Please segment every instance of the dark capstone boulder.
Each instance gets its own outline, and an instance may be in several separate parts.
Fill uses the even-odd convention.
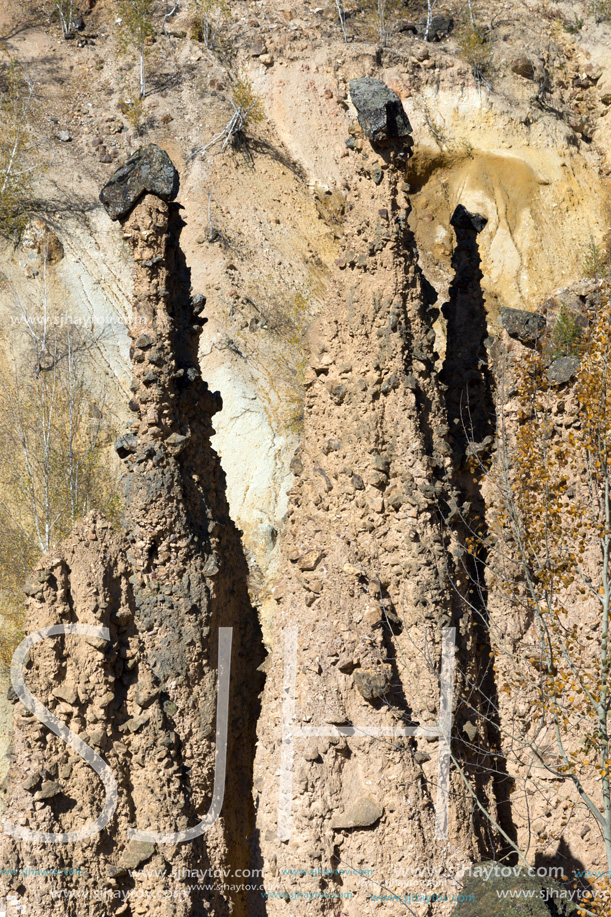
[[[580,358],[576,356],[563,356],[554,360],[550,365],[547,371],[547,375],[549,382],[555,385],[563,385],[570,381],[576,374],[579,368],[580,362]]]
[[[117,220],[126,216],[145,193],[151,193],[166,201],[174,200],[178,191],[179,183],[178,173],[167,153],[155,144],[147,144],[136,151],[114,174],[100,192],[100,199],[112,220]]]
[[[411,135],[412,128],[398,95],[383,82],[379,80],[364,77],[351,80],[349,86],[351,99],[357,111],[359,123],[368,138],[374,142],[403,137]]]
[[[422,37],[431,42],[438,42],[450,35],[454,27],[454,21],[451,15],[441,14],[432,17],[427,36],[427,21],[426,19],[421,22],[419,28],[419,33]]]
[[[519,868],[514,872],[512,868],[499,863],[488,862],[471,867],[471,875],[465,878],[460,894],[462,899],[453,912],[451,917],[474,917],[480,915],[487,917],[577,917],[576,890],[565,888],[555,881],[518,874]],[[517,897],[511,897],[512,891]]]
[[[500,320],[501,324],[510,336],[525,344],[530,345],[534,344],[542,335],[546,325],[545,317],[540,314],[504,307],[501,311]]]

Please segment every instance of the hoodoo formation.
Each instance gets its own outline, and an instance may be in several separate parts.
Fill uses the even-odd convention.
[[[343,247],[322,316],[311,335],[312,356],[307,378],[303,442],[293,464],[296,480],[291,492],[284,546],[284,573],[275,590],[278,612],[263,704],[255,784],[266,829],[262,846],[271,874],[281,862],[298,873],[303,861],[316,865],[300,880],[305,914],[323,913],[319,898],[349,891],[362,914],[375,913],[378,904],[362,881],[363,862],[372,868],[379,886],[393,887],[398,851],[409,851],[409,858],[434,857],[425,840],[435,836],[436,803],[440,820],[446,817],[438,791],[440,743],[425,727],[437,728],[443,703],[439,678],[444,627],[456,642],[456,681],[476,680],[480,659],[473,621],[456,597],[447,576],[448,555],[438,516],[456,502],[447,409],[435,365],[436,296],[419,269],[416,245],[409,227],[410,206],[406,176],[412,145],[411,127],[397,95],[379,80],[353,79],[349,88],[362,130],[354,129],[345,173],[351,175],[354,204],[346,220]],[[278,770],[287,766],[281,750],[294,729],[313,728],[312,737],[295,736],[292,770],[279,811]],[[454,846],[472,850],[465,812],[453,802],[448,836]],[[269,899],[266,914],[282,914],[283,900]],[[294,709],[286,710],[287,672],[294,695]],[[354,725],[354,736],[341,736],[336,727]],[[465,711],[455,704],[454,716],[465,722]],[[420,726],[414,738],[401,731]]]
[[[192,894],[190,870],[247,869],[252,858],[248,840],[255,826],[250,793],[262,652],[256,615],[248,599],[246,566],[237,529],[229,517],[224,476],[210,441],[213,415],[221,409],[221,398],[202,380],[197,349],[203,323],[204,297],[191,291],[190,274],[179,242],[183,223],[175,196],[179,179],[167,154],[152,144],[139,150],[102,190],[102,199],[131,250],[134,263],[133,311],[129,327],[133,372],[130,428],[114,445],[125,466],[125,521],[120,534],[95,512],[82,519],[69,538],[41,560],[28,586],[27,634],[55,625],[84,625],[108,629],[108,638],[73,634],[47,637],[30,650],[23,673],[31,694],[108,764],[117,786],[114,813],[103,830],[84,840],[43,845],[29,831],[62,834],[80,831],[97,819],[110,795],[85,759],[42,724],[40,712],[33,714],[17,703],[13,757],[5,818],[12,826],[2,840],[1,859],[14,875],[2,874],[3,895],[18,895],[29,913],[83,914],[134,913],[168,915],[247,914],[246,892]],[[217,683],[229,684],[228,710],[217,716]],[[214,769],[226,728],[226,768]],[[52,897],[60,874],[66,895]],[[196,829],[206,817],[215,823],[206,832]]]
[[[291,0],[6,0],[0,4],[0,882],[0,917],[518,917],[610,917],[611,884],[611,698],[608,630],[611,611],[611,236],[611,0],[430,0],[331,0],[320,5]]]

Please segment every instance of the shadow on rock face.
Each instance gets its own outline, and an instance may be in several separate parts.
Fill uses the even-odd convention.
[[[458,205],[450,221],[455,231],[457,243],[452,260],[455,275],[450,287],[450,300],[441,307],[443,315],[447,322],[447,348],[441,379],[447,386],[446,400],[451,434],[454,439],[454,449],[457,462],[462,461],[470,443],[479,443],[492,433],[494,412],[491,396],[492,383],[489,370],[485,343],[488,333],[484,294],[481,285],[482,275],[481,260],[477,238],[487,224],[486,217],[468,212],[462,205]]]

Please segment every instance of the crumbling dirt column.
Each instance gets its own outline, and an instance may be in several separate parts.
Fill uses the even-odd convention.
[[[305,914],[360,915],[403,912],[399,899],[411,889],[398,879],[396,869],[457,864],[477,850],[465,792],[451,793],[449,844],[435,838],[439,742],[433,739],[388,736],[391,729],[436,725],[440,714],[440,663],[443,626],[455,626],[463,659],[472,651],[471,621],[460,620],[448,574],[446,541],[439,510],[449,511],[452,463],[444,396],[435,371],[433,291],[422,276],[408,220],[410,209],[404,176],[411,145],[411,128],[397,96],[377,80],[353,80],[350,89],[362,129],[349,140],[347,217],[345,243],[320,321],[312,334],[302,447],[293,464],[295,476],[284,540],[285,574],[276,587],[277,612],[259,733],[254,786],[268,895],[265,914],[284,914],[289,900]],[[292,784],[283,780],[293,735]],[[355,725],[355,736],[339,735],[337,727]],[[294,737],[295,727],[324,733]],[[377,738],[363,737],[367,727],[380,730]]]
[[[117,785],[112,816],[104,829],[84,840],[47,844],[20,831],[74,832],[96,820],[111,795],[82,756],[17,703],[6,820],[14,826],[0,841],[0,858],[14,875],[1,875],[2,893],[16,895],[29,913],[67,915],[148,914],[178,917],[203,914],[246,915],[246,892],[226,890],[204,870],[248,870],[254,814],[250,792],[260,677],[261,646],[256,617],[248,599],[245,564],[238,533],[229,516],[224,476],[210,442],[213,415],[221,406],[219,394],[209,392],[201,376],[197,354],[205,298],[191,295],[189,274],[179,242],[182,223],[179,206],[171,201],[178,183],[171,162],[157,147],[141,149],[119,172],[119,189],[108,186],[109,213],[119,220],[134,259],[134,307],[129,329],[134,370],[131,429],[115,443],[125,466],[125,528],[115,533],[100,515],[90,514],[39,566],[28,587],[27,635],[49,625],[86,625],[108,630],[100,636],[52,636],[31,649],[23,674],[29,690],[107,764]],[[226,783],[222,813],[210,830],[186,841],[171,836],[196,828],[210,810],[215,780],[218,678],[229,675],[227,663],[218,663],[219,629],[232,628]]]

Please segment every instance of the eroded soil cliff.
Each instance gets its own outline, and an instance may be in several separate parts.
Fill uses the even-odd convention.
[[[65,876],[62,888],[118,891],[112,914],[281,914],[295,907],[309,914],[397,913],[406,871],[424,864],[443,875],[420,881],[419,891],[452,894],[460,866],[504,852],[506,840],[530,829],[514,815],[488,756],[498,737],[481,719],[482,703],[496,701],[487,638],[472,607],[476,594],[457,595],[454,550],[484,506],[480,483],[464,462],[469,438],[489,450],[494,396],[489,354],[501,306],[531,310],[551,292],[580,278],[589,244],[602,242],[608,224],[609,26],[592,22],[579,35],[563,28],[572,12],[558,3],[555,20],[533,5],[527,15],[500,7],[487,10],[496,56],[491,89],[475,79],[454,37],[428,43],[401,26],[385,48],[360,33],[344,44],[332,4],[316,11],[293,5],[232,3],[233,61],[207,51],[189,36],[188,14],[181,9],[157,36],[142,126],[136,131],[120,108],[134,66],[117,57],[112,6],[99,1],[85,18],[84,38],[63,43],[54,25],[24,20],[18,3],[3,9],[4,44],[32,75],[45,106],[35,129],[51,156],[37,186],[42,201],[37,214],[62,244],[57,260],[44,264],[49,294],[89,322],[111,322],[115,335],[103,345],[107,372],[119,380],[122,424],[132,423],[118,446],[126,471],[126,529],[118,533],[91,515],[41,564],[30,585],[26,633],[62,622],[109,628],[111,642],[69,634],[34,647],[25,673],[29,688],[107,761],[118,781],[118,807],[108,828],[88,840],[45,849],[15,836],[2,840],[3,858],[11,869],[85,866],[87,876]],[[88,764],[17,705],[5,818],[23,829],[70,832],[98,817],[106,796]],[[97,202],[99,188],[129,152],[151,140],[169,153],[180,174],[180,205],[145,196],[118,229]],[[490,825],[453,770],[448,838],[435,837],[442,741],[425,731],[439,722],[443,627],[455,627],[458,706],[453,711],[456,754],[500,831]],[[207,833],[185,844],[129,839],[129,829],[174,833],[195,826],[209,809],[215,786],[219,628],[233,627],[227,782],[222,816]],[[286,403],[295,393],[278,383],[275,338],[261,316],[271,303],[290,301],[304,290],[310,324],[291,367],[304,390],[303,422],[287,423]],[[402,135],[374,139],[358,125],[350,82],[365,77],[379,78],[397,94],[412,126]],[[241,69],[247,73],[266,113],[238,152],[192,157],[231,117],[231,88]],[[3,248],[2,309],[9,333],[16,298],[34,297],[43,266],[40,250],[23,245]],[[105,914],[102,901],[51,899],[52,877],[3,880],[35,912]],[[191,891],[194,878],[175,869],[265,870],[255,889]],[[415,913],[450,913],[453,900],[413,901]],[[533,856],[552,858],[566,854],[542,836],[533,839]],[[583,863],[601,866],[600,850],[588,841]],[[156,889],[188,896],[151,902]],[[462,428],[465,405],[472,409],[469,435]],[[341,734],[351,724],[375,737]],[[548,800],[535,815],[555,820]]]

